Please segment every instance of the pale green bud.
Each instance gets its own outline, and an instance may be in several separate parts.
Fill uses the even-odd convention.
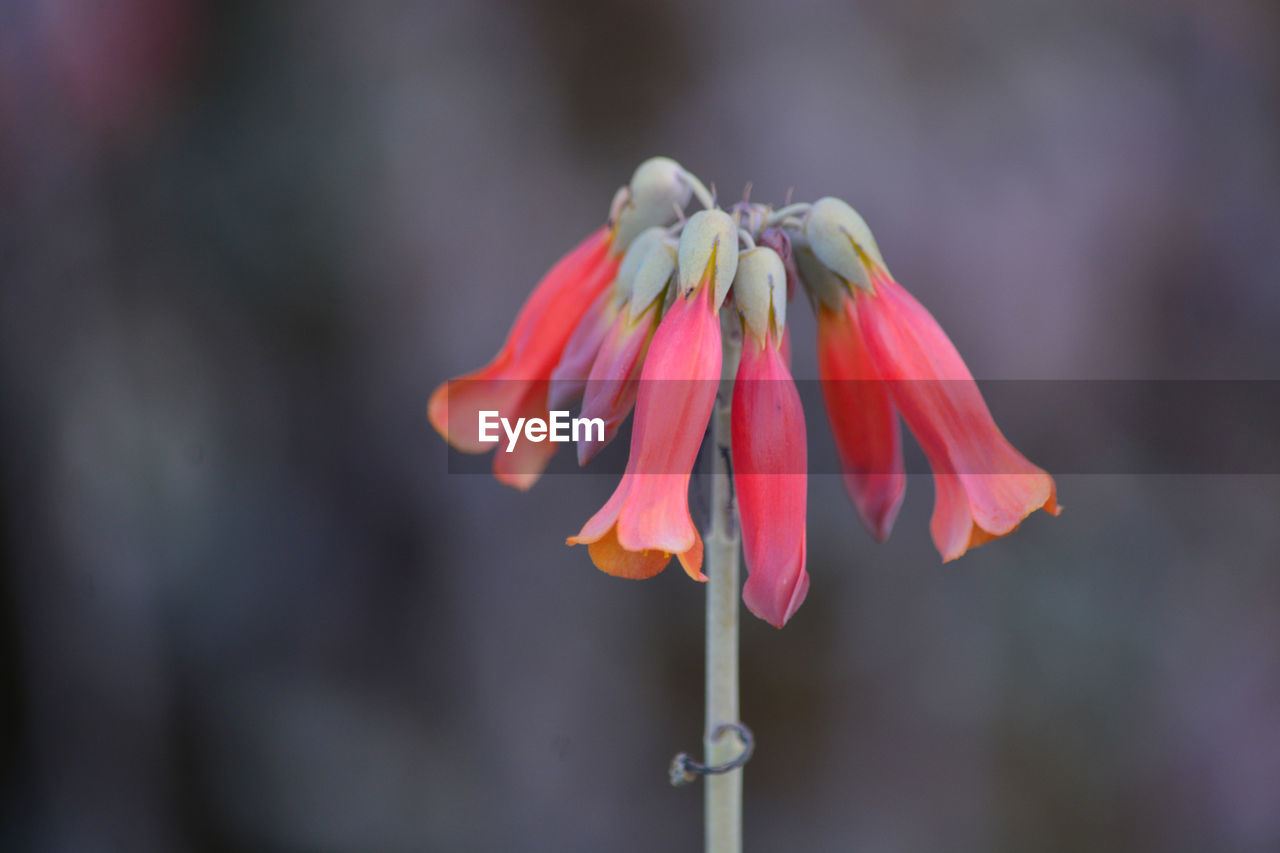
[[[718,311],[724,300],[736,272],[738,260],[738,229],[732,217],[720,209],[698,211],[685,224],[678,246],[678,270],[679,294],[687,297],[705,276],[710,274],[714,289],[713,308]]]
[[[615,253],[625,250],[637,236],[647,228],[671,222],[688,203],[692,194],[692,188],[682,167],[673,160],[663,157],[654,157],[643,162],[635,171],[628,186],[623,189],[621,198],[616,198],[611,214],[614,224],[613,248]]]
[[[662,294],[676,270],[677,262],[677,251],[675,245],[660,240],[647,254],[632,282],[629,316],[634,322]]]
[[[824,265],[815,255],[811,248],[800,233],[792,236],[792,255],[802,283],[811,296],[832,310],[840,310],[844,300],[850,297],[848,284]]]
[[[633,282],[645,259],[652,249],[660,244],[666,231],[658,225],[645,230],[631,242],[620,263],[615,277],[614,290],[618,298],[625,299],[632,293]]]
[[[846,203],[836,198],[826,197],[813,204],[804,220],[803,234],[812,252],[822,264],[852,285],[868,291],[872,290],[868,266],[871,262],[884,269],[885,264],[869,228],[859,214]]]
[[[771,311],[778,336],[785,325],[786,297],[786,272],[781,258],[771,248],[757,247],[740,253],[736,275],[733,282],[734,303],[749,331],[762,342],[766,339],[769,328]]]

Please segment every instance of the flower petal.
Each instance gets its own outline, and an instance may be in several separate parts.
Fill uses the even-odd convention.
[[[536,482],[558,448],[557,444],[545,439],[539,442],[530,441],[522,430],[511,449],[507,450],[507,438],[504,434],[498,443],[493,462],[493,472],[499,483],[527,492]],[[539,418],[546,420],[549,414],[545,403],[548,382],[544,381],[522,383],[526,388],[525,395],[516,407],[514,413],[509,416],[514,424],[517,418]]]
[[[618,541],[615,528],[610,528],[603,537],[589,544],[589,554],[594,564],[601,570],[611,575],[631,579],[646,579],[654,576],[664,570],[671,558],[671,554],[660,551],[634,551],[623,548]]]
[[[684,552],[693,547],[698,534],[692,522],[687,503],[688,475],[631,473],[631,483],[618,520],[618,537],[623,546],[633,550],[659,549],[671,553]]]
[[[497,378],[510,359],[510,353],[500,353],[497,358],[483,369],[441,384],[431,394],[428,404],[428,416],[431,423],[450,445],[463,453],[480,454],[494,450],[495,444],[479,441],[478,417],[479,411],[496,411],[508,416],[515,411],[527,392],[527,383],[506,381]]]
[[[687,573],[698,580],[706,580],[701,571],[702,543],[688,510],[688,481],[715,399],[721,365],[720,319],[710,306],[714,292],[706,278],[689,295],[677,297],[656,330],[641,372],[628,466],[612,497],[569,544],[602,541],[616,522],[615,538],[622,549],[634,552],[659,551],[678,554]]]
[[[695,528],[695,539],[693,545],[688,549],[677,554],[678,559],[686,573],[691,579],[700,582],[708,582],[708,577],[701,570],[704,552],[703,542]]]
[[[633,321],[627,312],[620,312],[600,345],[598,355],[590,370],[590,377],[585,387],[581,416],[585,418],[599,418],[604,421],[603,438],[597,441],[591,429],[586,431],[577,444],[579,465],[585,465],[614,438],[636,401],[642,367],[655,326],[656,307],[652,307]]]
[[[617,313],[615,297],[609,288],[600,294],[583,315],[567,342],[559,362],[551,373],[547,401],[548,410],[568,410],[581,401],[593,363]]]
[[[573,329],[598,295],[611,281],[619,260],[608,256],[608,230],[602,228],[593,233],[547,272],[523,306],[500,351],[487,366],[437,387],[428,401],[428,419],[447,441],[463,452],[482,453],[492,449],[494,445],[478,441],[478,412],[489,409],[511,418],[528,393],[528,382],[548,379]]]
[[[614,492],[602,507],[584,525],[578,534],[567,538],[566,543],[570,546],[597,542],[607,535],[617,535],[612,533],[615,527],[625,498],[632,481],[625,473]]]
[[[804,569],[808,544],[802,536],[799,551],[794,557],[794,562],[779,571],[762,575],[753,583],[757,575],[750,575],[743,589],[743,600],[750,612],[777,628],[782,628],[798,610],[805,600],[810,584],[810,577]]]
[[[742,597],[752,613],[780,629],[802,603],[810,581],[805,571],[807,463],[804,417],[799,396],[771,332],[763,347],[752,334],[746,334],[734,388],[731,417],[732,451],[735,492],[739,509],[744,556],[749,574]]]
[[[1024,458],[999,431],[972,376],[953,345],[931,314],[880,268],[873,271],[874,293],[857,292],[857,317],[870,354],[897,407],[926,453],[934,472],[936,496],[931,532],[944,561],[955,559],[974,546],[1011,532],[1025,517],[1038,508],[1057,515],[1056,488],[1050,475]]]
[[[713,289],[706,278],[690,296],[677,296],[658,326],[643,367],[636,401],[631,452],[627,469],[636,480],[626,498],[619,520],[619,539],[625,547],[637,550],[658,547],[677,554],[688,551],[699,538],[688,509],[687,484],[713,408],[719,381],[722,355],[719,315],[710,307]]]
[[[903,499],[906,483],[899,426],[895,409],[868,352],[857,322],[854,301],[845,297],[839,312],[818,303],[818,370],[827,412],[841,462],[845,485],[864,524],[876,540],[882,542],[888,537]]]

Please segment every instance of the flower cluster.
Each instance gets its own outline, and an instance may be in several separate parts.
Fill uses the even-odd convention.
[[[586,545],[594,565],[612,575],[640,579],[662,572],[674,554],[690,577],[702,581],[702,542],[688,507],[688,482],[716,400],[723,364],[723,327],[742,336],[731,402],[731,452],[747,577],[743,598],[752,613],[781,628],[807,594],[805,418],[790,371],[787,300],[799,288],[806,292],[817,316],[819,377],[848,492],[865,525],[878,541],[888,537],[906,488],[899,416],[924,448],[936,480],[931,535],[944,560],[956,559],[970,548],[1009,533],[1036,508],[1058,513],[1053,478],[1019,454],[1000,433],[967,367],[932,315],[892,278],[867,225],[851,207],[834,197],[775,209],[743,201],[726,213],[693,175],[666,157],[645,161],[614,198],[607,223],[558,262],[535,287],[497,356],[486,367],[436,388],[427,409],[432,424],[460,451],[478,453],[492,448],[475,433],[478,415],[492,411],[507,419],[547,418],[553,410],[576,406],[603,429],[577,437],[578,460],[584,465],[606,444],[634,408],[631,448],[625,472],[612,496],[568,543]],[[494,473],[500,481],[525,490],[533,485],[556,449],[554,443],[514,434],[509,447],[495,454]],[[704,209],[686,217],[682,211],[695,195]]]

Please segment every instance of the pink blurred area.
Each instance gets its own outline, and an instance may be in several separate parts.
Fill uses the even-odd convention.
[[[669,758],[701,740],[702,589],[676,569],[639,584],[604,576],[565,541],[612,493],[616,476],[549,475],[528,495],[452,469],[450,453],[425,420],[432,388],[489,360],[537,277],[605,216],[614,190],[646,156],[671,155],[732,200],[750,180],[753,200],[845,198],[867,218],[894,276],[937,316],[979,380],[1280,380],[1274,236],[1280,232],[1280,8],[1245,0],[904,3],[418,2],[0,1],[0,567],[0,848],[16,850],[695,850],[700,840],[700,792],[666,787]],[[1058,476],[1061,518],[1039,517],[944,568],[927,536],[933,484],[913,475],[891,540],[871,543],[834,475],[809,478],[808,599],[782,632],[747,616],[743,634],[743,714],[758,743],[745,777],[748,849],[1269,851],[1280,847],[1280,572],[1280,480],[1272,473],[1151,473],[1150,450],[1200,413],[1150,409],[1132,422],[1107,411],[993,413],[1020,450],[1090,434],[1114,470]],[[796,379],[816,379],[814,319],[798,300],[790,310]],[[1278,441],[1275,422],[1242,419],[1221,442]],[[836,470],[821,414],[810,463]]]
[[[195,18],[201,0],[121,0],[109,4],[84,0],[48,0],[38,5],[44,31],[42,42],[49,75],[80,121],[95,130],[110,131],[144,120],[144,113],[158,100],[184,83],[183,74],[197,47]]]
[[[60,134],[101,144],[117,137],[141,134],[152,127],[159,111],[189,85],[189,71],[199,64],[204,0],[119,0],[110,4],[88,0],[37,0],[13,5],[1,13],[8,21],[7,34],[0,39],[7,49],[0,65],[5,83],[0,84],[0,125],[10,134],[26,134],[39,124],[58,124]]]

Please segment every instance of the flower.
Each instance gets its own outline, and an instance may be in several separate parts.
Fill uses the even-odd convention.
[[[593,365],[620,312],[624,312],[630,301],[633,281],[651,251],[665,236],[665,228],[651,227],[634,239],[626,251],[618,267],[612,287],[605,290],[591,305],[578,323],[565,346],[559,362],[551,373],[548,400],[548,409],[566,409],[582,402]]]
[[[558,262],[544,276],[522,308],[502,348],[487,366],[437,387],[428,402],[428,416],[433,426],[457,449],[469,453],[484,453],[493,446],[480,442],[477,427],[480,410],[493,410],[505,417],[546,417],[549,374],[561,357],[567,341],[584,312],[612,281],[619,262],[611,253],[612,237],[609,228],[598,229]],[[512,452],[494,455],[494,473],[499,481],[526,491],[536,481],[557,446],[549,442],[533,443],[521,437]]]
[[[614,493],[576,536],[567,538],[568,545],[587,544],[591,559],[599,569],[616,576],[642,580],[663,571],[674,553],[690,578],[706,581],[701,571],[703,543],[688,509],[688,482],[714,403],[723,363],[719,309],[737,265],[737,227],[723,211],[709,210],[694,214],[685,225],[679,248],[676,294],[652,338],[642,371],[636,401],[630,453],[624,474]]]
[[[578,462],[583,466],[611,441],[635,403],[642,366],[658,321],[663,314],[666,290],[677,264],[676,248],[664,241],[650,247],[634,276],[629,277],[630,291],[626,295],[625,307],[619,310],[600,344],[583,396],[582,418],[598,418],[604,422],[603,435],[597,439],[588,432],[578,443]]]
[[[825,405],[841,464],[845,485],[864,525],[880,543],[887,539],[904,496],[906,483],[897,413],[873,363],[856,322],[855,306],[847,285],[819,261],[801,234],[797,236],[791,251],[789,273],[803,278],[818,321],[818,369]]]
[[[1054,480],[1020,454],[999,431],[968,368],[931,314],[892,278],[867,225],[851,207],[835,198],[775,209],[743,200],[727,214],[696,178],[665,157],[645,161],[614,198],[607,226],[592,234],[548,271],[520,311],[503,347],[488,366],[436,389],[428,406],[431,422],[456,447],[471,454],[488,450],[493,438],[475,432],[481,410],[518,423],[493,465],[498,480],[526,489],[539,477],[559,441],[544,422],[520,432],[519,421],[533,422],[581,404],[573,432],[580,466],[589,463],[635,410],[627,468],[610,497],[566,543],[586,546],[592,562],[605,573],[636,580],[657,575],[676,557],[690,577],[702,582],[703,541],[688,509],[688,483],[719,392],[727,394],[729,436],[717,436],[717,452],[727,452],[734,499],[714,511],[737,510],[747,575],[742,597],[751,613],[780,628],[794,616],[808,594],[806,420],[791,372],[787,301],[803,285],[816,315],[819,379],[846,486],[862,521],[878,542],[888,538],[906,491],[900,418],[920,442],[933,470],[936,494],[930,535],[945,562],[1013,530],[1036,509],[1059,513]],[[723,351],[721,311],[730,304],[738,317]],[[685,219],[682,209],[695,194],[705,208]],[[724,385],[725,351],[736,371],[732,387]],[[578,423],[594,424],[579,435]]]
[[[647,227],[669,221],[691,196],[691,184],[684,170],[671,159],[657,157],[640,164],[628,185],[616,193],[607,226],[592,233],[545,274],[519,312],[502,348],[488,366],[437,387],[428,402],[428,419],[450,444],[465,453],[485,453],[493,447],[480,439],[478,428],[480,410],[495,411],[502,418],[547,418],[551,377],[586,314],[598,323],[600,315],[593,310],[619,270],[619,257]],[[511,451],[494,455],[494,476],[501,482],[526,491],[535,483],[556,449],[555,443],[530,441],[522,435]],[[596,328],[590,325],[574,348],[590,351]]]
[[[816,258],[849,288],[857,323],[870,362],[911,431],[922,446],[935,475],[935,506],[931,523],[933,541],[946,562],[957,558],[973,547],[1011,532],[1037,508],[1058,515],[1055,482],[1047,472],[1025,459],[998,430],[972,376],[953,345],[931,314],[892,278],[863,219],[839,199],[825,198],[811,206],[804,224],[804,237]]]
[[[613,288],[608,288],[601,293],[582,316],[573,332],[567,341],[558,364],[551,373],[547,397],[548,410],[567,409],[581,402],[588,376],[601,344],[618,313],[618,299]]]
[[[744,556],[749,575],[742,597],[751,613],[781,629],[803,602],[810,583],[805,569],[806,535],[807,452],[803,410],[781,346],[785,337],[786,279],[783,262],[772,249],[761,247],[742,253],[733,286],[734,302],[744,323],[743,345],[732,397],[731,434],[734,485],[738,505]]]
[[[867,350],[856,320],[853,300],[842,293],[839,307],[834,310],[821,303],[816,306],[818,334],[818,370],[827,413],[841,463],[845,485],[865,526],[879,543],[887,540],[905,493],[906,482],[897,412]]]

